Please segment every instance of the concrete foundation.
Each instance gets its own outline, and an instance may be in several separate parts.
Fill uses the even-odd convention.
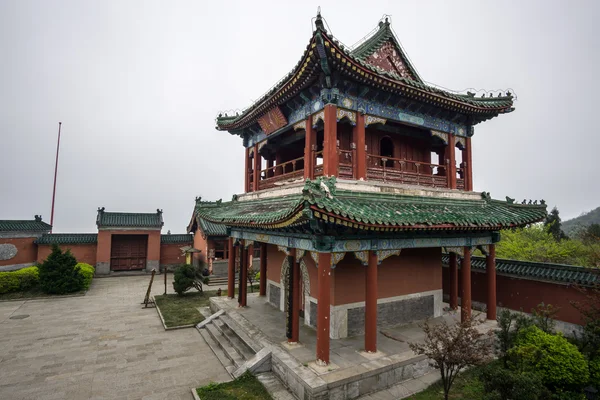
[[[96,262],[96,267],[95,274],[98,275],[109,275],[110,273],[110,263],[108,262],[98,262],[97,264]]]

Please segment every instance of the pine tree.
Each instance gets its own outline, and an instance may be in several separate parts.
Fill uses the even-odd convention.
[[[561,221],[557,207],[554,207],[550,213],[549,213],[544,222],[544,226],[549,227],[549,230],[557,242],[558,241],[568,238],[562,230],[561,225]]]
[[[64,254],[57,244],[52,246],[52,252],[39,267],[40,284],[42,288],[46,293],[55,294],[62,294],[76,292],[82,290],[84,286],[84,277],[79,272],[80,268],[76,266],[77,262],[75,258],[68,249]]]

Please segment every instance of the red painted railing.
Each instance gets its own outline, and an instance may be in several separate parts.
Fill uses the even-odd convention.
[[[300,157],[262,170],[260,172],[259,190],[275,187],[275,183],[281,181],[299,178],[303,177],[304,173],[304,157]]]
[[[369,154],[367,157],[367,179],[388,182],[394,182],[414,185],[447,188],[448,186],[448,179],[446,175],[446,169],[444,165],[428,163]]]

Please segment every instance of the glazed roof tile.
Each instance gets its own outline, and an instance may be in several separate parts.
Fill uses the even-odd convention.
[[[93,244],[97,243],[97,234],[89,233],[63,233],[59,234],[44,234],[34,242],[39,245],[66,244]]]
[[[164,234],[162,235],[161,236],[161,243],[163,244],[167,244],[192,243],[193,241],[193,235],[189,234]]]
[[[227,236],[226,226],[224,225],[211,222],[203,218],[197,218],[201,229],[206,236]]]
[[[254,123],[258,117],[275,106],[282,104],[293,97],[317,78],[321,71],[328,73],[333,68],[348,76],[359,80],[383,90],[459,112],[464,114],[476,116],[475,123],[513,110],[513,98],[511,93],[497,97],[476,97],[472,94],[457,94],[428,85],[423,82],[399,45],[389,25],[385,22],[373,36],[355,50],[351,50],[345,47],[323,28],[317,27],[301,58],[294,68],[272,88],[249,107],[235,116],[217,116],[217,130],[232,130],[244,128]],[[365,58],[369,55],[388,39],[392,39],[397,45],[405,62],[415,77],[415,80],[402,77],[396,73],[385,71],[366,62]]]
[[[50,231],[52,227],[48,224],[42,221],[40,217],[36,216],[35,220],[0,220],[0,232],[43,232]]]
[[[580,266],[576,266],[560,264],[531,262],[496,258],[496,269],[498,274],[537,280],[557,282],[566,284],[593,285],[600,282],[600,276],[596,270]],[[471,267],[475,270],[486,271],[486,257],[472,256],[471,261]],[[450,261],[448,255],[442,255],[442,262],[446,267]]]
[[[134,213],[108,212],[104,211],[104,207],[98,210],[97,222],[96,223],[99,228],[106,227],[120,227],[143,228],[155,228],[159,229],[163,226],[162,211],[158,209],[156,213]]]
[[[314,181],[307,180],[301,194],[265,199],[224,202],[217,206],[204,207],[199,204],[196,209],[197,216],[212,222],[229,226],[264,227],[272,228],[298,225],[314,218],[320,219],[327,222],[361,229],[406,230],[497,230],[511,227],[522,226],[539,221],[546,217],[546,204],[536,205],[511,204],[505,201],[492,200],[484,193],[481,199],[455,199],[439,197],[411,196],[382,193],[375,193],[351,191],[337,191],[335,178],[319,178]]]

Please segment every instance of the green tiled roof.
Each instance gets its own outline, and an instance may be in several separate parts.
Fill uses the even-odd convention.
[[[93,244],[97,243],[97,234],[89,233],[66,233],[62,234],[44,234],[34,242],[40,245],[65,244]]]
[[[558,282],[568,284],[591,285],[600,281],[600,276],[594,269],[585,267],[559,264],[530,262],[496,258],[496,269],[498,274],[537,280]],[[472,256],[471,265],[474,270],[486,271],[486,261],[485,257]],[[442,255],[442,265],[447,266],[449,262],[449,255]]]
[[[303,224],[312,219],[319,219],[328,223],[361,229],[378,230],[494,230],[525,225],[539,221],[546,217],[546,204],[525,205],[490,199],[488,194],[484,192],[481,199],[455,199],[441,196],[435,197],[425,197],[390,194],[377,192],[336,191],[336,178],[319,178],[314,181],[307,180],[301,194],[297,194],[265,199],[224,202],[216,206],[206,207],[199,203],[196,208],[197,216],[211,222],[232,226],[278,228]]]
[[[258,118],[273,107],[285,103],[316,81],[321,74],[330,75],[332,69],[338,70],[340,74],[391,93],[430,104],[472,117],[472,123],[476,124],[499,114],[513,111],[513,96],[509,93],[495,97],[477,97],[473,94],[457,94],[423,83],[406,56],[402,54],[408,67],[416,79],[408,79],[395,72],[385,71],[370,64],[364,60],[386,40],[393,38],[394,43],[398,43],[388,24],[384,22],[375,34],[355,50],[345,47],[328,32],[318,24],[302,56],[294,68],[272,88],[249,107],[234,116],[230,115],[218,115],[216,129],[234,131],[250,126],[256,122]]]
[[[211,222],[203,218],[197,218],[200,225],[201,229],[206,236],[227,236],[226,226],[224,225]]]
[[[192,243],[193,241],[193,235],[189,234],[164,234],[162,235],[161,236],[161,243],[164,244],[177,244]]]
[[[48,224],[42,221],[41,216],[36,216],[34,220],[0,220],[0,232],[45,232],[50,231],[52,227]]]
[[[143,228],[155,228],[159,229],[163,226],[162,211],[158,209],[156,213],[134,213],[108,212],[104,211],[104,207],[98,210],[97,222],[96,223],[99,228],[106,227],[120,227]]]

